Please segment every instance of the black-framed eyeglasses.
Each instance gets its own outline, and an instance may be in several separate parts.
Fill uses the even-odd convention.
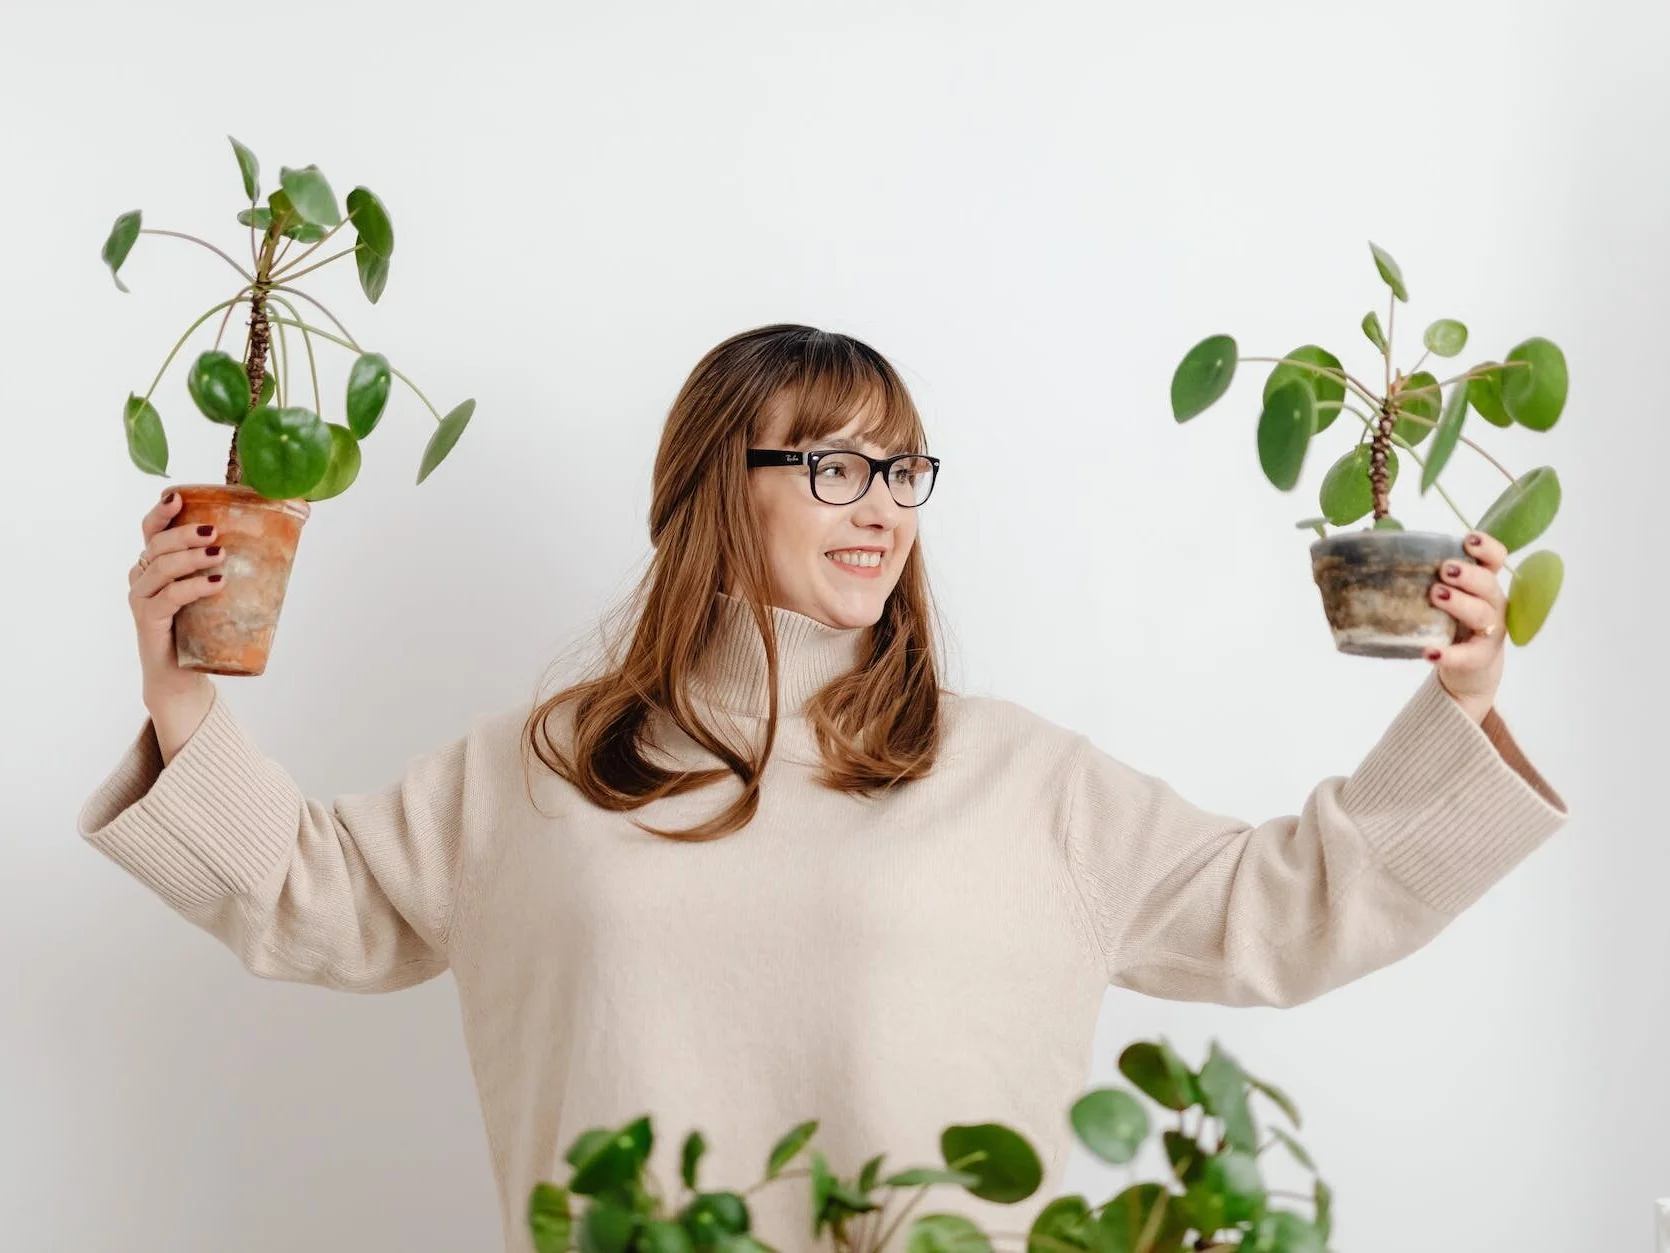
[[[925,454],[906,453],[879,459],[852,450],[823,450],[802,452],[789,450],[749,449],[746,454],[748,467],[806,465],[813,494],[818,500],[834,505],[845,505],[857,501],[867,493],[875,475],[881,473],[895,502],[906,508],[917,508],[929,498],[937,478],[939,459]]]

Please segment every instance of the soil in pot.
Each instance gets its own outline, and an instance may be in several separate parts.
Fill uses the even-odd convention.
[[[177,663],[183,669],[223,675],[256,676],[265,672],[302,526],[310,514],[310,505],[302,499],[272,500],[243,485],[192,484],[176,487],[184,502],[171,526],[192,527],[209,522],[217,528],[216,542],[223,547],[224,586],[217,592],[187,604],[175,615],[174,630]]]
[[[1474,560],[1465,553],[1461,538],[1441,533],[1365,529],[1322,537],[1310,545],[1314,576],[1338,650],[1349,654],[1389,658],[1421,658],[1429,647],[1443,647],[1469,635],[1451,615],[1430,600],[1430,591],[1445,560]]]

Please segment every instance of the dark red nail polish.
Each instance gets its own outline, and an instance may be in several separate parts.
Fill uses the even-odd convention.
[[[1449,588],[1439,585],[1436,590],[1437,597],[1442,600],[1447,600],[1452,596]]]
[[[1445,573],[1450,577],[1458,577],[1460,572],[1460,566],[1454,563],[1447,565]]]
[[[208,581],[212,583],[221,581],[224,575],[217,573],[208,575]]]
[[[175,499],[176,493],[170,491],[163,499],[163,504],[172,504]]]
[[[1426,654],[1426,659],[1430,661],[1435,661],[1439,659],[1442,654],[1437,650],[1428,650]]]
[[[1482,537],[1476,533],[1468,535],[1468,544],[1475,547],[1482,544]]]
[[[210,557],[214,557],[220,555],[221,549],[219,545],[212,545],[205,548],[205,554]]]
[[[213,533],[213,525],[204,524],[197,527],[197,533],[202,536],[207,536]]]

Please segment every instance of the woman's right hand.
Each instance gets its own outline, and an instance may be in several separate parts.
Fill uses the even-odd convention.
[[[175,529],[170,525],[184,504],[177,490],[153,507],[142,519],[146,564],[142,571],[138,562],[129,570],[129,601],[136,625],[145,703],[151,708],[202,689],[206,675],[178,667],[172,630],[175,614],[183,605],[216,593],[225,585],[219,568],[225,558],[213,526]]]

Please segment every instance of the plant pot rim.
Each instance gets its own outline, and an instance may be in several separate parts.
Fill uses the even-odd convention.
[[[286,512],[305,520],[311,515],[311,503],[302,498],[271,498],[265,496],[246,484],[206,483],[177,484],[172,490],[197,496],[199,499],[219,497],[223,499],[235,499],[242,503]]]
[[[1364,528],[1359,530],[1342,532],[1318,538],[1309,545],[1312,556],[1328,556],[1340,551],[1362,550],[1362,546],[1382,546],[1388,552],[1423,555],[1429,552],[1437,559],[1463,551],[1462,539],[1454,533],[1431,531],[1399,531]]]

